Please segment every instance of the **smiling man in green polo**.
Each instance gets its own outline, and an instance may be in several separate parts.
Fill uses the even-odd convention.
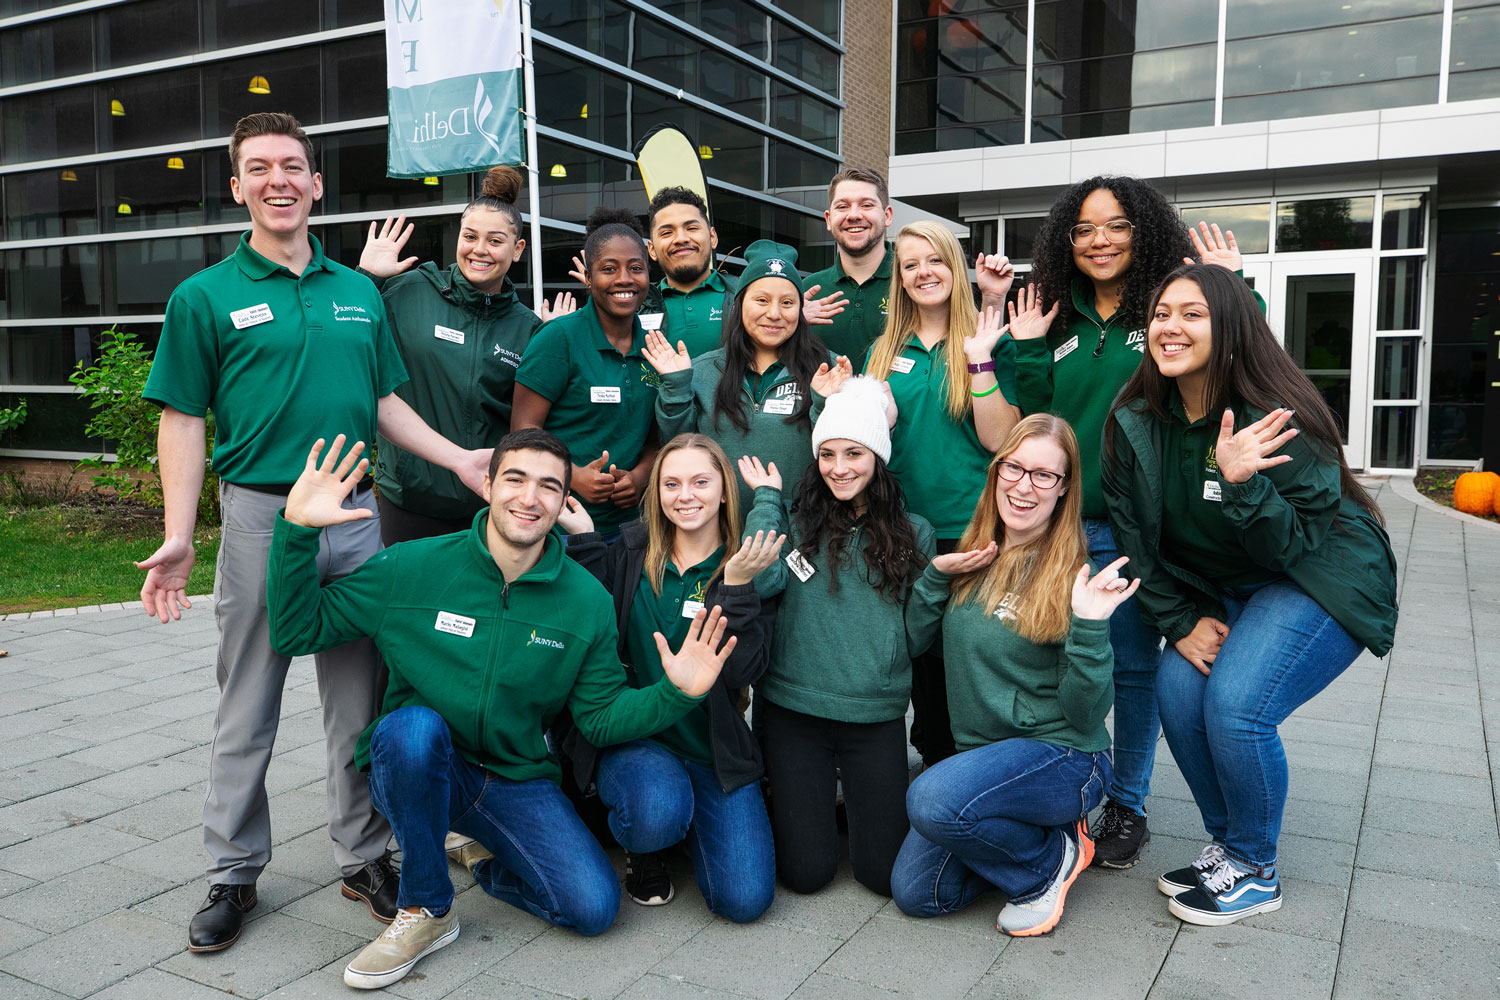
[[[219,638],[217,676],[220,692],[203,817],[203,839],[210,860],[208,897],[189,925],[189,950],[219,951],[237,940],[245,914],[258,903],[254,884],[270,858],[272,840],[265,784],[289,661],[271,647],[264,604],[267,556],[275,514],[304,463],[303,441],[343,433],[369,440],[377,428],[387,439],[455,473],[477,492],[489,453],[462,450],[430,429],[393,390],[407,380],[379,294],[367,278],[325,257],[320,242],[308,233],[308,218],[323,189],[308,136],[290,114],[258,113],[238,121],[229,143],[232,197],[248,209],[251,225],[231,257],[184,280],[168,303],[160,340],[143,396],[161,406],[158,448],[164,499],[164,542],[139,568],[148,570],[141,594],[144,608],[165,623],[191,605],[184,593],[194,561],[193,534],[206,463],[206,413],[215,414],[213,469],[221,478],[222,537],[214,593]],[[366,904],[377,920],[393,920],[399,871],[388,856],[389,826],[370,804],[367,783],[353,765],[355,739],[374,715],[385,680],[373,647],[368,641],[332,648],[318,657],[317,672],[326,733],[329,830],[346,897]],[[382,546],[374,517],[329,530],[324,574],[331,580],[347,574]],[[346,503],[374,512],[374,497],[366,487]]]
[[[671,343],[684,342],[693,358],[720,347],[722,320],[727,298],[735,292],[737,284],[714,267],[714,253],[719,239],[709,220],[706,204],[698,194],[684,187],[662,187],[651,200],[648,230],[648,246],[651,257],[661,266],[664,276],[641,309],[641,321],[645,330],[659,329]]]

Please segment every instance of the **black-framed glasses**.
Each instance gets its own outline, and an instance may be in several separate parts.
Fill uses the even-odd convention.
[[[1039,490],[1047,491],[1055,488],[1066,478],[1066,474],[1061,474],[1048,470],[1028,469],[1009,461],[1001,461],[997,463],[998,474],[1001,479],[1013,483],[1019,482],[1024,476],[1029,476],[1033,487]]]
[[[1121,219],[1109,221],[1102,227],[1097,227],[1091,224],[1079,224],[1070,229],[1070,238],[1073,245],[1079,247],[1087,246],[1095,241],[1096,234],[1102,229],[1108,242],[1116,244],[1127,242],[1132,238],[1134,226],[1130,221]]]

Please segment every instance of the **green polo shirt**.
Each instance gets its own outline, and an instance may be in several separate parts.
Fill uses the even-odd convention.
[[[626,644],[635,686],[645,688],[654,686],[665,677],[653,633],[660,632],[672,650],[680,649],[696,612],[704,604],[706,591],[723,555],[722,547],[698,564],[680,573],[669,557],[663,575],[661,595],[655,594],[646,575],[642,572],[628,618]],[[706,767],[713,767],[708,708],[705,701],[680,719],[651,739],[678,756]]]
[[[368,278],[325,257],[319,240],[309,235],[313,258],[300,276],[251,249],[247,231],[233,255],[183,281],[171,296],[143,398],[193,416],[214,413],[213,469],[228,482],[243,485],[285,485],[298,479],[313,440],[345,434],[349,441],[375,442],[378,401],[408,379],[394,342],[379,292]]]
[[[569,448],[574,466],[587,465],[608,449],[609,463],[621,468],[635,467],[654,423],[654,407],[661,376],[643,359],[644,330],[636,319],[632,346],[624,356],[611,345],[599,323],[595,305],[591,304],[543,325],[526,348],[515,380],[553,403],[544,426]],[[620,508],[607,501],[601,504],[584,503],[598,530],[606,533],[637,517],[636,507]]]
[[[803,287],[822,286],[816,296],[821,298],[836,290],[844,292],[845,309],[833,318],[832,325],[819,325],[811,328],[836,355],[846,355],[857,368],[861,366],[871,343],[882,334],[886,322],[890,281],[894,264],[894,246],[888,243],[884,257],[874,274],[862,285],[846,273],[836,253],[834,266],[810,275],[804,279]]]
[[[946,341],[939,341],[929,353],[914,333],[903,348],[888,379],[899,412],[893,433],[890,467],[905,491],[908,509],[930,521],[940,541],[960,538],[972,517],[993,454],[979,441],[971,410],[961,421],[955,421],[946,410]],[[1014,343],[1007,334],[999,340],[993,353],[1000,390],[1008,401],[1015,402]]]
[[[1221,483],[1215,455],[1220,419],[1189,421],[1180,397],[1173,389],[1169,419],[1161,423],[1161,441],[1163,510],[1172,512],[1162,522],[1162,550],[1173,561],[1223,587],[1260,584],[1278,575],[1252,559],[1244,546],[1245,532],[1224,514]]]
[[[721,346],[721,332],[723,315],[736,288],[734,280],[725,278],[714,269],[705,280],[687,293],[674,289],[664,278],[658,285],[664,315],[660,329],[674,347],[680,341],[685,342],[690,356],[694,358]]]

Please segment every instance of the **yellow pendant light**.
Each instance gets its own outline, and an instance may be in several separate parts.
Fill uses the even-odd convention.
[[[174,156],[169,158],[166,164],[166,168],[170,170],[185,170],[183,158]]]
[[[123,103],[117,99],[113,99],[110,103],[110,112],[112,116],[119,117],[124,117],[126,113]]]
[[[553,165],[550,171],[550,176],[554,178],[567,178],[567,172],[566,168],[563,164],[559,163]]]
[[[423,178],[423,184],[427,186],[439,186],[441,182],[439,177],[435,176],[428,176]]]
[[[271,93],[270,85],[266,77],[259,75],[252,77],[247,88],[248,92],[259,95],[267,95]]]
[[[61,170],[60,179],[63,182],[77,182],[77,177],[76,172],[70,169]]]

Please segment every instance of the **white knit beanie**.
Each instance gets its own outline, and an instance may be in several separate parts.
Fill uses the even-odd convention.
[[[823,443],[830,440],[846,439],[864,445],[886,462],[890,460],[891,442],[887,419],[888,401],[885,387],[879,380],[866,376],[856,376],[847,381],[839,391],[829,398],[813,429],[812,447],[815,457]]]

